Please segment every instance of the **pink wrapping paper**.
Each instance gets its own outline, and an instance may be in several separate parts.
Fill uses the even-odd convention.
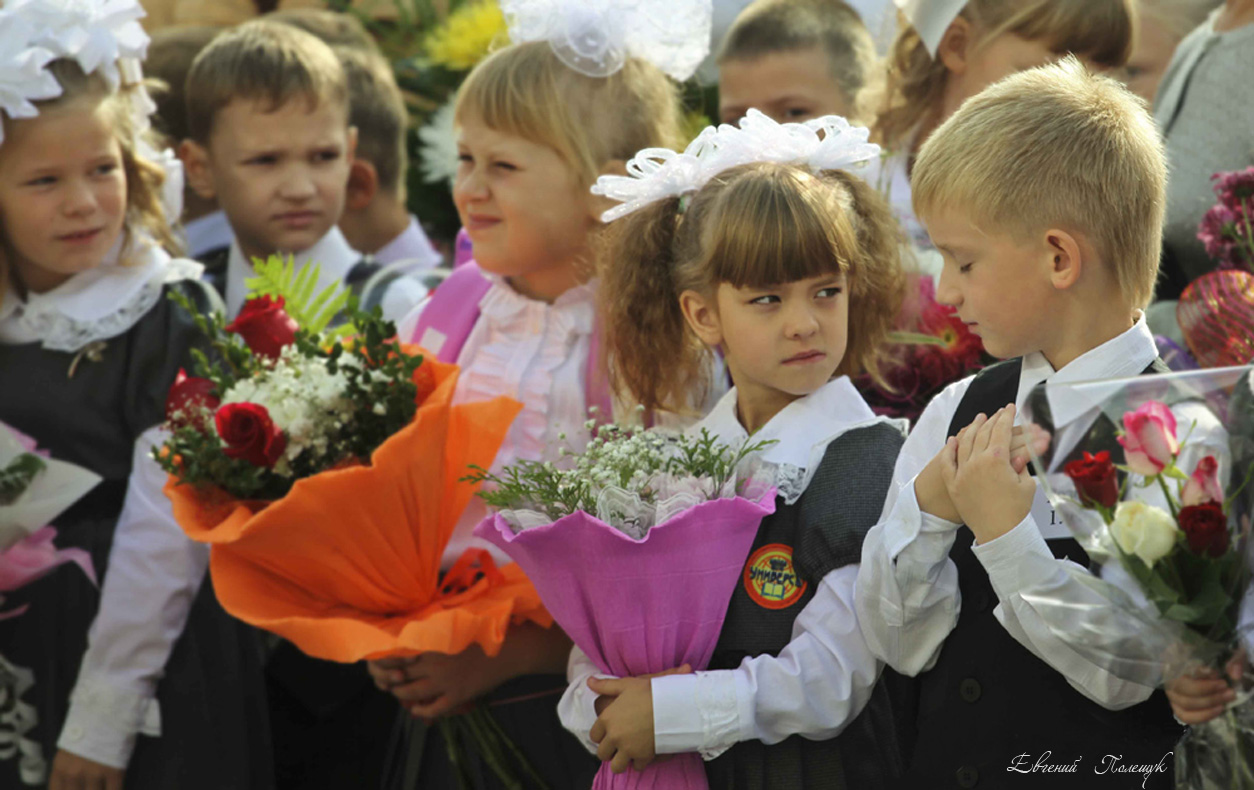
[[[516,535],[498,513],[478,524],[474,534],[500,547],[524,570],[557,623],[605,674],[623,677],[657,673],[688,663],[697,671],[707,667],[721,631],[726,611],[762,518],[774,512],[775,491],[769,491],[757,502],[740,498],[712,500],[696,506],[651,529],[640,542],[581,511],[544,526],[529,528]],[[637,772],[615,775],[603,764],[593,790],[703,790],[708,787],[701,758],[696,754],[686,754]]]
[[[45,576],[61,565],[71,562],[78,564],[94,584],[97,579],[88,554],[80,549],[57,549],[54,544],[56,530],[51,527],[45,527],[0,553],[0,593],[13,591]],[[7,612],[0,612],[0,621],[21,615],[28,607],[21,607]]]

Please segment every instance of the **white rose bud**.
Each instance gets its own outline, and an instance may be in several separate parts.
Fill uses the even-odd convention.
[[[1124,552],[1138,556],[1150,567],[1172,550],[1176,541],[1178,529],[1172,516],[1162,509],[1136,501],[1125,501],[1118,504],[1110,531],[1113,537]]]

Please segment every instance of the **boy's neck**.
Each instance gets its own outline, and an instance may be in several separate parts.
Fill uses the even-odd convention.
[[[1088,308],[1069,311],[1070,315],[1058,316],[1056,325],[1058,329],[1049,348],[1040,349],[1054,371],[1058,371],[1084,354],[1114,339],[1131,329],[1136,323],[1135,312],[1131,311],[1124,313],[1118,310]]]
[[[405,205],[399,199],[380,193],[366,208],[356,210],[345,209],[340,221],[339,226],[350,246],[364,254],[374,254],[397,238],[410,227],[411,217]]]

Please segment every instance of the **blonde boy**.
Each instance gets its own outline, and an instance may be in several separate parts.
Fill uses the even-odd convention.
[[[873,40],[857,12],[840,0],[756,0],[741,12],[726,35],[718,55],[720,118],[724,123],[735,123],[754,107],[779,122],[799,122],[831,113],[856,120],[863,115],[862,98],[877,65]]]
[[[234,237],[225,265],[207,266],[227,303],[228,314],[234,315],[242,306],[246,293],[245,279],[253,275],[251,260],[277,253],[294,253],[302,266],[312,260],[320,266],[320,287],[345,281],[360,258],[336,227],[344,208],[346,185],[358,134],[349,124],[348,88],[344,71],[331,48],[310,34],[287,25],[257,19],[219,35],[196,59],[187,78],[188,136],[181,149],[190,185],[205,198],[215,198],[228,217]]]
[[[1067,572],[1068,561],[1088,562],[1022,464],[1009,460],[1021,454],[1025,433],[1014,429],[1018,411],[1036,384],[1131,376],[1159,369],[1156,348],[1141,311],[1154,292],[1167,174],[1160,139],[1143,103],[1111,79],[1090,75],[1075,57],[1006,78],[966,102],[923,146],[913,172],[915,209],[944,260],[938,293],[1004,362],[949,387],[929,405],[903,448],[881,521],[866,537],[857,585],[857,614],[872,650],[900,673],[921,676],[916,746],[907,787],[1018,786],[1047,771],[1108,772],[1105,755],[1116,755],[1120,765],[1151,765],[1146,788],[1169,785],[1170,752],[1179,733],[1152,676],[1128,683],[1088,661],[1056,635],[1031,605],[1033,594],[1082,603],[1087,589]],[[1224,442],[1221,429],[1201,426],[1199,445]]]

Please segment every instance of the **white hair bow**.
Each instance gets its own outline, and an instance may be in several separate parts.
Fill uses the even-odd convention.
[[[680,82],[691,77],[709,52],[712,20],[712,0],[500,0],[512,42],[547,41],[565,65],[589,76],[604,77],[619,71],[628,58],[635,57],[648,61]]]
[[[608,223],[654,202],[695,192],[720,173],[733,167],[753,162],[771,162],[806,166],[813,172],[862,166],[880,155],[880,146],[868,142],[870,130],[852,125],[843,117],[828,115],[802,123],[779,124],[759,111],[752,108],[736,127],[726,124],[708,127],[681,153],[661,148],[644,149],[628,162],[626,176],[602,175],[590,191],[623,204],[605,211],[601,219]]]
[[[28,46],[34,27],[5,8],[0,10],[0,111],[10,119],[35,117],[39,112],[32,102],[55,98],[61,94],[62,88],[44,66],[57,56],[46,48]],[[4,133],[3,119],[0,119],[0,143],[3,143]]]
[[[138,21],[146,13],[136,0],[6,0],[5,8],[28,22],[35,30],[28,44],[52,51],[56,57],[72,58],[77,61],[85,73],[99,72],[115,90],[120,84],[118,60],[128,58],[142,61],[146,55],[149,38]]]

